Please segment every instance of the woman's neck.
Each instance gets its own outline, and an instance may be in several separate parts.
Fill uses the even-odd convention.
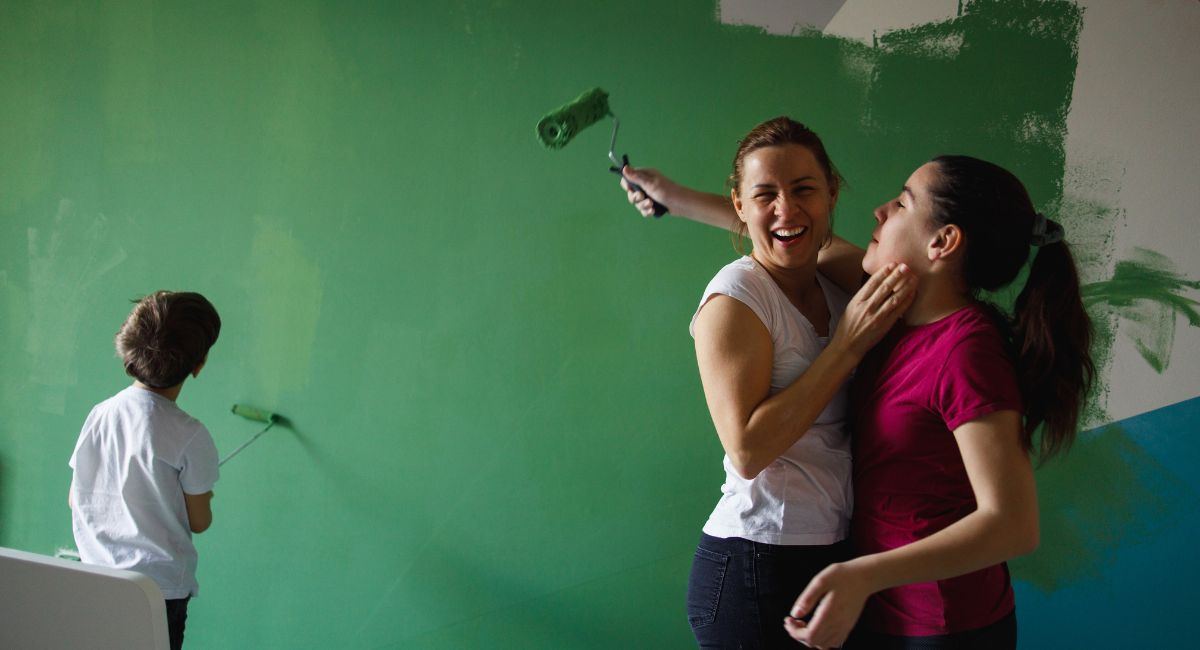
[[[762,267],[787,296],[791,299],[805,300],[819,295],[823,295],[816,278],[816,264],[815,259],[811,265],[798,268],[782,268],[771,265],[754,258],[757,264]]]
[[[815,260],[812,265],[798,268],[776,268],[756,260],[781,290],[786,298],[809,322],[817,334],[822,337],[830,335],[829,327],[831,315],[822,289],[817,279]]]

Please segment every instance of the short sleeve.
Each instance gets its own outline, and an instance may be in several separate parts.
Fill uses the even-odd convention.
[[[963,424],[998,411],[1011,410],[1021,412],[1022,408],[1019,386],[1013,362],[998,333],[984,330],[972,333],[957,344],[947,356],[935,388],[932,407],[940,413],[948,429],[952,431]]]
[[[181,468],[179,477],[181,486],[185,493],[194,495],[203,494],[211,491],[219,477],[218,455],[211,435],[203,425],[198,425],[200,430],[194,435],[184,449]]]
[[[74,470],[76,467],[77,459],[81,446],[84,442],[96,416],[96,407],[93,407],[89,413],[82,427],[71,456],[68,462],[68,466]]]
[[[716,295],[725,295],[735,299],[749,307],[766,327],[772,331],[772,309],[766,297],[769,293],[763,285],[763,281],[750,266],[743,259],[726,266],[709,282],[689,326],[689,333],[695,337],[694,326],[699,313],[711,298]]]

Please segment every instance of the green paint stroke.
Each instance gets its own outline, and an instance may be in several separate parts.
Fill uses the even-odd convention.
[[[303,245],[282,220],[256,217],[256,232],[251,249],[252,259],[247,289],[254,298],[252,317],[252,342],[262,404],[274,404],[284,391],[299,390],[307,385],[310,375],[310,364],[322,299],[321,273],[318,265],[306,255]]]
[[[53,217],[27,229],[28,274],[28,323],[24,344],[30,363],[29,382],[45,389],[33,406],[43,412],[62,415],[65,411],[67,391],[78,383],[77,342],[81,331],[88,321],[89,310],[106,275],[127,260],[128,254],[113,236],[111,223],[103,214],[78,208],[73,200],[60,199]]]
[[[1085,285],[1082,289],[1085,305],[1098,315],[1113,314],[1126,326],[1121,329],[1132,341],[1142,358],[1160,375],[1168,366],[1173,345],[1176,322],[1179,315],[1185,316],[1192,327],[1200,326],[1200,315],[1196,308],[1200,303],[1184,295],[1187,289],[1200,289],[1200,281],[1189,280],[1178,273],[1168,258],[1156,252],[1136,247],[1133,259],[1122,260],[1117,263],[1111,279]],[[1112,330],[1103,330],[1098,333],[1112,335]]]
[[[1003,163],[1028,183],[1043,177],[1056,184],[1047,198],[1056,199],[1061,188],[1067,116],[1073,91],[1082,11],[1075,3],[1062,0],[975,0],[966,5],[960,18],[887,33],[878,39],[882,54],[872,90],[870,122],[885,133],[910,132],[917,137],[906,155],[953,152],[967,146],[971,152]],[[921,84],[921,92],[912,92],[913,77],[939,81]]]
[[[1039,469],[1038,485],[1041,502],[1041,543],[1037,552],[1010,562],[1015,577],[1032,584],[1044,591],[1051,592],[1081,579],[1103,582],[1105,568],[1116,550],[1151,539],[1183,512],[1194,508],[1197,496],[1187,483],[1172,473],[1136,443],[1118,422],[1083,435],[1068,455]]]

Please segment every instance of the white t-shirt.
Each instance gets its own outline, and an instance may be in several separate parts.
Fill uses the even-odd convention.
[[[726,479],[722,487],[722,496],[703,529],[706,534],[721,538],[736,537],[777,545],[827,545],[847,537],[852,504],[850,440],[846,429],[847,385],[843,384],[806,434],[752,480],[746,480],[735,472],[727,455],[724,460]],[[812,363],[828,343],[828,337],[819,337],[811,324],[788,299],[766,271],[750,257],[743,257],[723,267],[708,285],[689,329],[693,336],[696,316],[714,294],[727,295],[749,306],[769,330],[773,344],[773,362],[769,395],[774,395],[793,383]],[[818,273],[817,277],[831,315],[829,331],[835,330],[849,300],[848,295]]]
[[[209,493],[219,476],[217,452],[211,435],[200,422],[184,413],[172,400],[145,389],[133,385],[94,407],[85,422],[69,464],[74,470],[71,488],[73,529],[81,561],[135,571],[154,579],[167,599],[178,599],[199,593],[196,579],[197,553],[192,541],[183,494]]]

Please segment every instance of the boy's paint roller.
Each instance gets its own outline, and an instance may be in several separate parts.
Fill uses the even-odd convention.
[[[621,176],[623,167],[629,165],[628,155],[623,155],[619,161],[615,154],[615,143],[619,125],[619,121],[609,108],[607,92],[597,87],[585,92],[571,102],[544,116],[537,124],[537,135],[542,144],[550,149],[559,149],[564,146],[582,130],[607,116],[612,116],[614,124],[608,155],[613,166],[609,170]],[[660,217],[668,211],[665,205],[653,200],[655,217]],[[637,185],[625,179],[633,191],[644,191]]]
[[[235,456],[282,420],[281,416],[274,413],[243,404],[233,404],[231,411],[235,414],[250,420],[267,423],[266,427],[254,435],[224,458],[219,461],[219,467]]]

